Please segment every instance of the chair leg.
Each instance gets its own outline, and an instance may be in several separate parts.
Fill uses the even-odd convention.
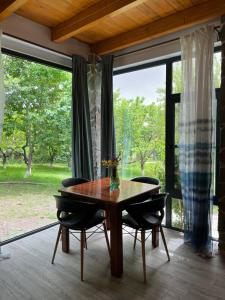
[[[168,261],[170,261],[169,251],[168,250],[165,238],[163,230],[162,225],[160,225],[160,230],[162,238],[166,252],[167,253]]]
[[[111,251],[108,237],[107,228],[105,222],[103,222],[103,225],[105,237],[106,241],[109,254],[110,257],[111,255]]]
[[[133,250],[135,250],[137,237],[138,231],[139,230],[135,230],[135,234],[134,241]]]
[[[85,243],[85,248],[87,251],[87,243],[86,230],[85,229],[84,234],[85,242],[84,240]]]
[[[85,234],[84,230],[81,230],[80,237],[80,244],[81,260],[81,281],[83,281],[83,273],[84,257],[84,248],[85,238]]]
[[[142,252],[143,268],[144,278],[144,282],[146,282],[146,264],[145,249],[145,231],[143,230],[141,230],[141,236]]]
[[[62,224],[61,226],[60,224],[57,236],[54,250],[52,260],[51,262],[53,265],[55,257],[59,241],[61,233],[62,228]]]

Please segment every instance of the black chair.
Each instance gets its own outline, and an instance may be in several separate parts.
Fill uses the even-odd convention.
[[[76,177],[70,177],[72,178],[67,178],[63,180],[62,181],[61,183],[63,187],[67,188],[68,187],[79,184],[90,182],[90,180],[84,178]],[[103,209],[99,209],[99,213],[101,213],[104,217],[105,215],[105,213]]]
[[[149,184],[155,185],[159,185],[160,183],[159,179],[151,177],[148,177],[143,176],[139,177],[136,177],[130,180],[132,181],[144,183]],[[134,239],[134,244],[133,248],[135,249],[137,236],[138,232],[136,229]],[[147,202],[149,200],[148,198]]]
[[[159,179],[150,177],[137,177],[130,180],[133,181],[140,182],[144,183],[156,185],[159,185],[160,183]]]
[[[141,240],[139,240],[142,245],[142,254],[143,264],[144,280],[146,283],[146,270],[145,247],[145,240],[146,242],[145,233],[147,230],[151,230],[155,228],[159,228],[161,233],[162,238],[169,262],[170,258],[165,238],[162,226],[161,224],[164,216],[164,209],[166,201],[168,194],[159,194],[153,195],[151,199],[147,201],[135,203],[127,205],[126,209],[127,213],[123,218],[123,224],[136,230],[136,232],[141,231]],[[136,235],[135,242],[138,240]]]
[[[67,178],[63,180],[62,179],[62,183],[61,181],[63,187],[69,187],[75,185],[84,183],[89,182],[89,180],[84,178]]]
[[[80,238],[81,264],[81,279],[83,282],[83,270],[84,252],[84,248],[88,249],[87,248],[87,240],[93,233],[97,233],[99,228],[103,225],[103,230],[99,232],[104,232],[106,240],[108,251],[110,256],[110,248],[107,231],[105,223],[105,218],[102,214],[97,204],[86,202],[78,201],[74,201],[68,197],[62,196],[54,196],[56,200],[57,213],[57,217],[60,224],[57,236],[54,250],[52,260],[53,265],[59,241],[62,232],[62,228],[64,227],[68,228],[70,233],[76,238],[73,231],[80,231]],[[76,184],[81,183],[87,182],[88,180],[82,181],[84,180],[80,178],[73,178],[73,180],[71,179],[70,183],[72,182]],[[86,235],[86,231],[96,226],[97,226],[97,230],[93,231],[87,238]],[[69,180],[65,180],[62,184],[69,184]]]

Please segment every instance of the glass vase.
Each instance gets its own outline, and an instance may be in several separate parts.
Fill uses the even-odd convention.
[[[112,170],[110,178],[110,190],[114,190],[119,188],[120,181],[118,173],[118,171],[117,167],[113,168],[112,169]]]

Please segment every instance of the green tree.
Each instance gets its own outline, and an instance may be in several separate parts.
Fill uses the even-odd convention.
[[[122,154],[123,161],[127,164],[131,164],[136,162],[140,163],[141,172],[143,176],[146,162],[150,159],[155,160],[162,159],[163,154],[164,136],[165,138],[164,115],[165,112],[163,103],[157,103],[146,104],[144,97],[138,97],[128,100],[120,96],[119,90],[114,93],[114,107],[116,119],[116,130],[117,152]]]
[[[21,137],[23,142],[21,148],[24,161],[27,167],[25,176],[31,175],[32,162],[38,142],[40,142],[40,136],[49,135],[50,133],[50,123],[48,119],[48,112],[54,113],[59,105],[60,102],[64,103],[67,96],[71,93],[70,88],[71,74],[49,67],[18,58],[8,56],[4,56],[5,82],[7,97],[4,124],[5,137],[9,134],[9,126],[13,134]],[[54,145],[57,138],[57,130],[54,123],[52,125],[52,134],[55,138],[53,143],[53,138],[51,141]],[[62,118],[58,115],[58,123],[62,123]],[[38,149],[44,152],[44,147]],[[70,127],[70,122],[68,122],[68,128]],[[51,149],[53,156],[54,149]]]

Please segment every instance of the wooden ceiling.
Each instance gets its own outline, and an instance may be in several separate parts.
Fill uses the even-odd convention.
[[[99,54],[109,53],[133,45],[198,24],[208,21],[225,14],[225,0],[0,0],[0,21],[14,12],[19,15],[51,28],[52,32],[52,40],[56,42],[62,42],[70,38],[75,38],[91,45],[93,51]]]

